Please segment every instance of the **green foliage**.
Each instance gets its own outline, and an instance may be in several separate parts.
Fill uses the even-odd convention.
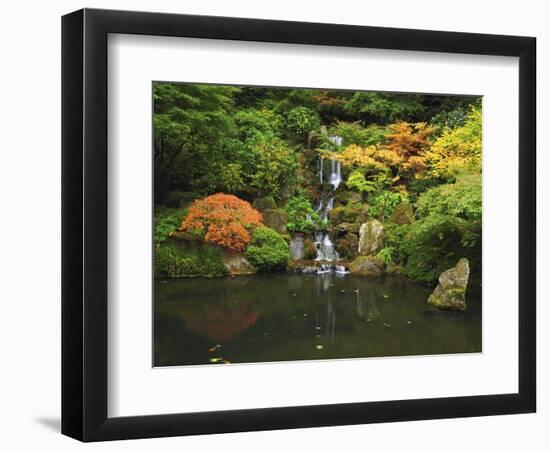
[[[359,115],[363,121],[368,123],[375,122],[381,124],[385,124],[400,121],[412,121],[425,110],[421,95],[413,94],[378,93],[366,92],[356,92],[346,104],[345,107],[347,111],[353,114]]]
[[[416,211],[419,217],[426,217],[430,215],[449,215],[472,222],[481,224],[482,206],[482,179],[479,173],[463,173],[458,175],[455,183],[444,184],[430,189],[419,196],[416,205]]]
[[[354,190],[360,193],[372,193],[381,191],[388,183],[388,177],[387,172],[382,170],[377,172],[365,174],[363,170],[356,169],[350,173],[346,181],[346,185],[349,189]]]
[[[363,147],[385,143],[385,138],[389,131],[384,127],[377,125],[372,125],[365,127],[359,122],[338,122],[337,124],[331,127],[330,132],[331,135],[341,136],[345,146],[355,144]]]
[[[288,231],[293,232],[309,233],[315,229],[322,229],[326,228],[326,224],[314,210],[310,201],[303,195],[298,195],[288,200],[285,206],[285,210],[288,216],[288,221],[286,225]]]
[[[281,270],[286,268],[290,257],[287,243],[279,233],[267,227],[259,227],[254,231],[252,240],[246,250],[246,256],[251,263],[261,271],[266,271]]]
[[[250,139],[256,139],[260,137],[264,139],[275,136],[280,137],[283,129],[284,123],[283,117],[271,110],[263,108],[264,109],[250,109],[239,111],[235,116],[235,121],[238,128],[238,133],[239,137],[242,141],[246,141]]]
[[[278,139],[264,140],[263,139],[249,143],[249,149],[251,154],[251,158],[245,166],[247,174],[245,178],[247,184],[255,188],[260,196],[271,196],[277,200],[286,197],[299,183],[299,178],[298,173],[299,163],[298,154],[292,149],[282,140]]]
[[[380,193],[374,197],[369,199],[369,216],[384,221],[388,220],[396,207],[401,203],[406,200],[406,196],[401,193],[387,190]]]
[[[307,138],[308,133],[319,128],[321,124],[320,118],[317,112],[311,109],[301,106],[299,106],[292,109],[287,115],[286,126],[288,132],[292,135],[300,136],[303,138]]]
[[[386,246],[380,250],[376,256],[378,258],[382,260],[388,266],[394,264],[393,255],[395,251],[394,247],[390,247]]]
[[[221,250],[213,247],[207,246],[192,248],[193,247],[185,248],[173,243],[167,242],[155,248],[154,263],[154,272],[156,278],[176,277],[191,277],[195,276],[212,277],[221,276],[227,273],[226,269],[221,260]]]
[[[410,225],[406,238],[402,243],[404,252],[407,256],[406,272],[409,277],[419,281],[435,283],[442,272],[455,265],[459,258],[463,255],[461,222],[452,216],[431,215]]]
[[[156,244],[160,244],[166,241],[170,234],[178,229],[181,223],[183,217],[185,217],[187,210],[186,208],[176,209],[162,208],[158,208],[155,210],[154,221],[154,240]]]
[[[464,126],[465,123],[468,117],[468,109],[464,106],[460,106],[454,110],[448,111],[444,110],[438,113],[433,116],[430,122],[430,126],[434,129],[434,136],[438,137],[442,134],[444,130],[448,129],[452,129]]]
[[[456,128],[445,128],[440,136],[431,146],[427,154],[431,172],[433,176],[451,179],[458,171],[466,169],[470,170],[481,171],[482,133],[482,116],[481,109],[472,107],[468,113],[467,118],[464,125]]]

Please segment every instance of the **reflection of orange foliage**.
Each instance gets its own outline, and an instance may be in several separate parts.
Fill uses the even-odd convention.
[[[240,304],[229,308],[225,308],[218,305],[214,306],[205,306],[196,310],[184,310],[181,315],[187,326],[188,330],[198,335],[206,337],[215,342],[227,342],[256,322],[258,315],[248,305]]]
[[[262,223],[262,215],[251,206],[249,202],[242,200],[235,196],[219,193],[194,202],[182,223],[180,230],[194,234],[204,236],[206,242],[218,245],[228,250],[242,252],[251,239],[251,230]]]

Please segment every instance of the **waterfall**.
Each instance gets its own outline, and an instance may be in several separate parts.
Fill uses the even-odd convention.
[[[317,204],[315,210],[324,221],[328,220],[329,211],[334,208],[335,193],[342,181],[341,170],[341,161],[330,159],[330,172],[327,178],[329,184],[332,185],[332,191],[328,193],[321,193]],[[324,231],[314,231],[314,239],[317,250],[317,255],[316,260],[321,261],[335,261],[339,259],[339,256],[328,232]],[[321,184],[324,181],[325,161],[321,156],[318,163],[319,177]],[[338,136],[330,136],[329,139],[335,146],[342,146],[342,137]],[[325,268],[329,266],[322,266],[322,270],[318,273],[324,273],[331,270]]]

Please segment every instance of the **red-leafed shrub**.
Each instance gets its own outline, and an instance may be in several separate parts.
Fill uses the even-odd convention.
[[[196,201],[192,205],[182,223],[180,229],[196,236],[204,237],[206,242],[218,245],[230,251],[242,252],[251,240],[251,231],[262,223],[262,215],[251,206],[249,202],[242,200],[235,196],[226,194],[218,193]]]

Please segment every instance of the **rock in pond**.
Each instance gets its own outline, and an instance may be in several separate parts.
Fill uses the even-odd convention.
[[[383,247],[384,243],[384,227],[381,222],[375,219],[372,219],[361,225],[359,232],[358,254],[362,256],[376,255]]]
[[[385,264],[383,260],[374,256],[359,256],[350,264],[349,269],[352,274],[370,277],[375,278],[382,276],[384,273],[385,268]]]
[[[427,303],[441,309],[460,311],[465,311],[467,307],[465,299],[465,295],[469,277],[469,261],[465,258],[461,258],[456,265],[456,266],[443,272],[439,278],[439,283],[428,299]]]
[[[256,269],[242,254],[228,253],[224,253],[222,256],[222,262],[230,275],[245,275],[252,274],[256,273]]]

